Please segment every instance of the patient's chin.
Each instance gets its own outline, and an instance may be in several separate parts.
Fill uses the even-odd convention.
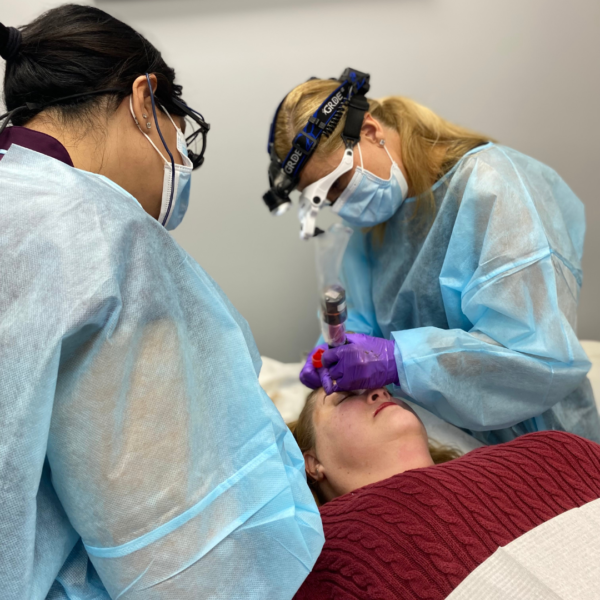
[[[407,403],[401,399],[395,397],[391,399],[398,404],[406,411],[410,413],[421,425],[424,429],[424,426],[420,418],[411,406]]]
[[[387,414],[377,415],[383,417],[382,424],[385,428],[390,428],[397,436],[404,436],[408,434],[418,434],[426,438],[427,434],[424,425],[412,408],[405,403],[397,399],[393,399],[398,403],[398,408],[394,407],[385,408],[381,413],[387,412]]]
[[[412,408],[403,400],[399,398],[393,397],[390,399],[393,401],[406,410],[407,410],[415,414]]]

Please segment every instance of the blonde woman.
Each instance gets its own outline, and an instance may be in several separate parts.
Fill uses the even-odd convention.
[[[304,225],[318,203],[329,206],[355,229],[345,255],[342,274],[347,293],[349,344],[324,351],[321,370],[313,367],[311,352],[300,378],[313,390],[323,385],[328,393],[396,384],[405,395],[443,419],[466,430],[485,443],[505,442],[525,433],[548,429],[566,430],[600,442],[600,424],[587,374],[590,364],[576,336],[577,307],[582,278],[581,265],[585,227],[584,206],[556,172],[536,160],[447,121],[412,100],[397,96],[377,100],[364,97],[368,76],[347,69],[341,80],[309,80],[288,93],[278,109],[271,133],[271,189],[295,186],[308,199],[312,212],[303,204]],[[300,166],[291,171],[290,159]],[[335,115],[326,125],[324,115]]]

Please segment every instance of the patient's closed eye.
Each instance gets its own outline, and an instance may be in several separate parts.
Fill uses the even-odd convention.
[[[357,390],[359,391],[343,392],[339,394],[340,396],[339,400],[337,400],[336,405],[340,404],[349,398],[361,395],[362,391],[364,390]]]

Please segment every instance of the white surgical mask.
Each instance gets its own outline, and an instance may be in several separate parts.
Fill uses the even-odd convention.
[[[361,149],[358,143],[361,166],[356,168],[352,179],[340,196],[332,206],[332,210],[349,223],[359,227],[370,227],[387,221],[394,215],[406,198],[408,190],[407,182],[402,172],[391,156],[384,144],[383,147],[392,163],[390,176],[387,181],[364,169]]]
[[[130,95],[130,111],[140,131],[147,139],[164,161],[163,192],[162,190],[161,208],[158,220],[167,230],[173,230],[180,224],[188,208],[190,194],[192,167],[192,161],[188,158],[186,141],[182,131],[175,123],[168,112],[163,108],[177,132],[177,147],[184,165],[174,164],[174,176],[171,162],[166,160],[152,140],[141,128],[133,112],[132,99]],[[171,190],[173,186],[173,192],[171,201]]]

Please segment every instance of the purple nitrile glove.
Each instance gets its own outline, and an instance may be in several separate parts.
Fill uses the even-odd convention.
[[[350,391],[360,389],[373,389],[380,388],[393,383],[399,385],[398,371],[394,354],[394,341],[361,334],[347,334],[349,344],[324,351],[322,358],[323,369],[320,374],[322,384],[327,394],[339,391]]]
[[[312,357],[319,349],[326,350],[329,346],[325,343],[315,347],[309,354],[306,360],[305,364],[300,373],[300,381],[306,386],[312,389],[317,389],[322,387],[321,378],[317,369],[313,366]]]

